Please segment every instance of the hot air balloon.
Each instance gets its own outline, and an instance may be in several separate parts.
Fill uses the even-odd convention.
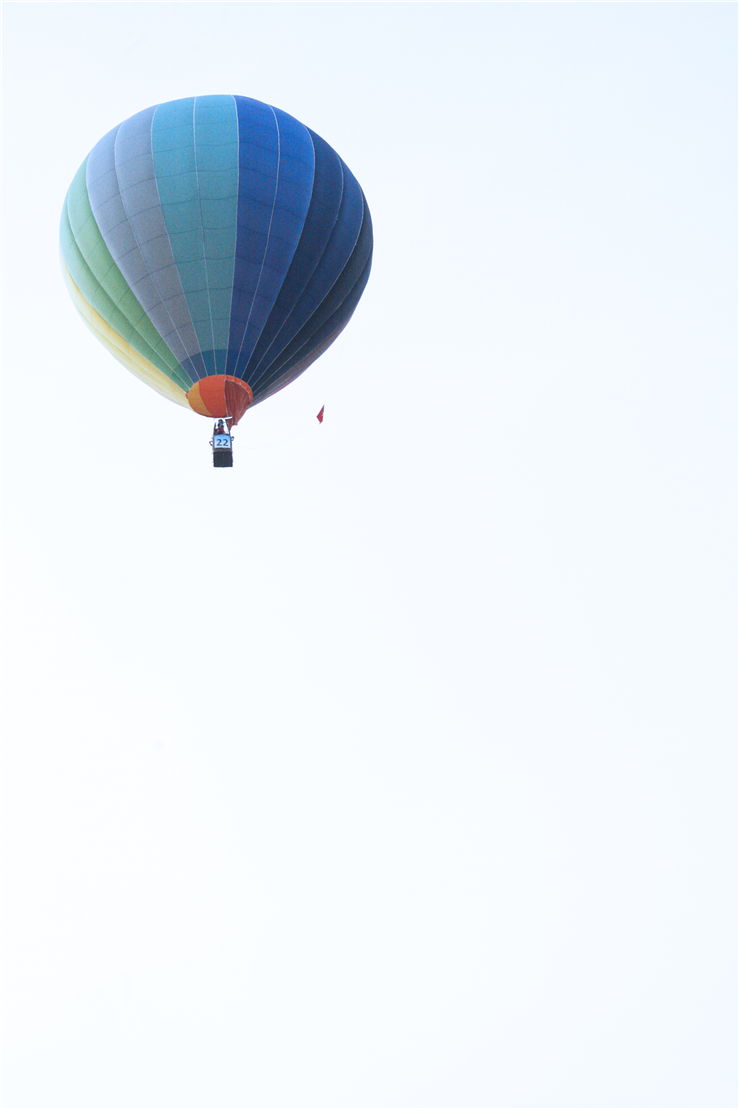
[[[166,102],[138,112],[105,135],[86,157],[69,188],[61,218],[61,249],[66,279],[74,302],[90,328],[120,362],[163,395],[217,421],[211,443],[215,466],[232,465],[232,428],[248,409],[290,383],[330,346],[349,321],[369,277],[373,240],[370,214],[360,185],[336,152],[313,131],[282,110],[240,95],[209,95]]]

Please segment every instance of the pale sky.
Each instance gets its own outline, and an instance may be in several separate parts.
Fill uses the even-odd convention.
[[[736,594],[736,10],[733,4],[9,4],[5,5],[5,330],[3,396],[5,619],[3,1106],[10,1107],[721,1107],[737,1102],[735,638]],[[79,320],[60,275],[57,221],[70,180],[92,145],[122,119],[163,100],[209,93],[245,94],[283,108],[326,138],[363,185],[376,230],[373,273],[353,320],[331,349],[292,386],[246,415],[238,430],[233,471],[212,469],[209,422],[161,398],[116,363]]]

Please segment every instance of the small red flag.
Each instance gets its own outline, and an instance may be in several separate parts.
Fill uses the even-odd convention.
[[[324,407],[323,404],[316,418],[321,423],[323,422],[325,405]]]

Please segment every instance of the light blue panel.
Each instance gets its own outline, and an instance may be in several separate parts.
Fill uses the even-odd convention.
[[[163,215],[173,255],[208,374],[225,372],[225,353],[228,342],[237,230],[238,165],[238,131],[236,109],[233,96],[209,96],[172,102],[155,109],[151,134],[154,170]]]

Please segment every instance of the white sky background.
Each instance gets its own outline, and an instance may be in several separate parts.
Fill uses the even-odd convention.
[[[736,1101],[735,620],[736,9],[722,4],[416,5],[7,5],[5,10],[6,274],[4,409],[7,681],[5,759],[4,1105],[70,1107],[728,1106]],[[233,472],[211,468],[208,422],[164,400],[116,364],[78,319],[60,276],[56,228],[66,188],[87,151],[112,126],[153,102],[212,92],[242,93],[283,107],[328,139],[363,184],[375,223],[376,254],[369,286],[347,331],[298,382],[248,415],[238,429]]]

